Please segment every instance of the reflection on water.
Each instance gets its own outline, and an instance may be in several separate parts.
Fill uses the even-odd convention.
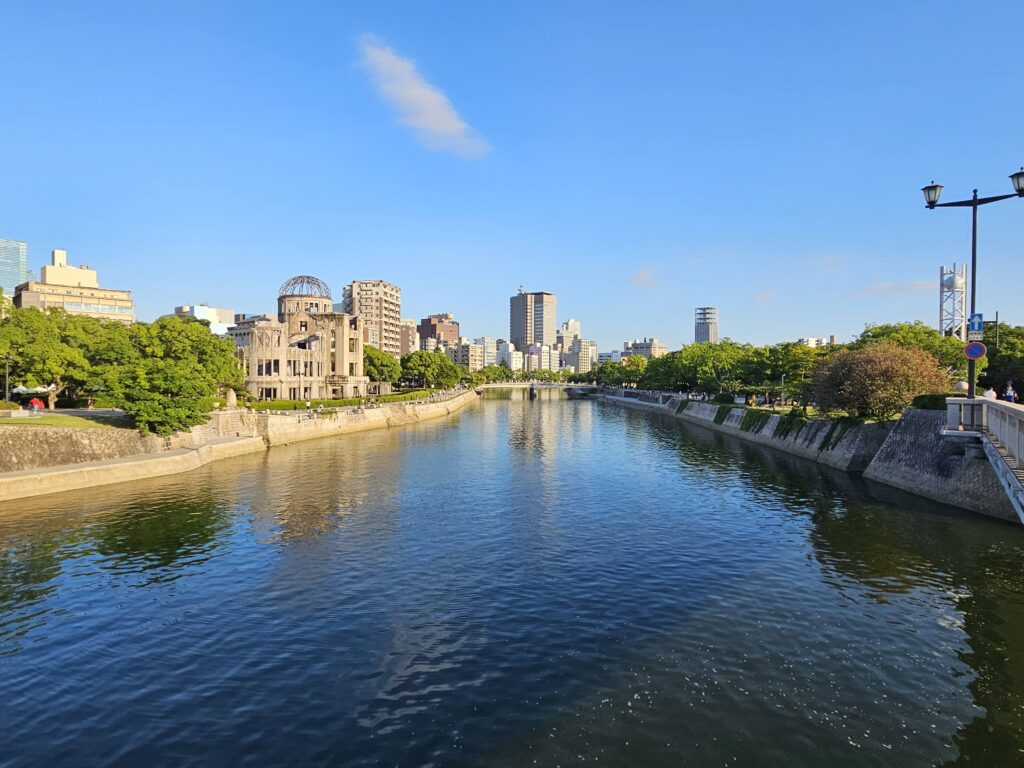
[[[0,745],[12,765],[235,763],[373,765],[546,765],[594,762],[610,765],[1016,765],[1024,752],[1024,596],[1020,587],[1022,531],[1008,525],[967,516],[807,462],[658,416],[591,402],[571,402],[551,390],[530,401],[525,390],[505,390],[443,422],[303,443],[206,467],[188,475],[0,505]]]

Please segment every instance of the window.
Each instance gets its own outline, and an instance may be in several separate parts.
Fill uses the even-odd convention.
[[[300,326],[299,328],[300,332],[307,332],[308,328],[307,325],[308,325],[306,321],[300,321]]]
[[[351,376],[355,376],[355,363],[350,361],[349,366],[349,375]]]
[[[349,341],[349,352],[353,354],[356,350],[356,341],[354,338],[350,338]]]

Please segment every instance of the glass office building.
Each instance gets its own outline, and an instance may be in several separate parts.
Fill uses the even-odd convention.
[[[12,298],[18,285],[30,279],[28,270],[27,249],[27,242],[0,238],[0,287],[5,297]]]

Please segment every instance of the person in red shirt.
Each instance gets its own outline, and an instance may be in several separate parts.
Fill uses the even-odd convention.
[[[45,405],[39,398],[35,397],[29,401],[29,405],[33,411],[37,411],[45,409]]]

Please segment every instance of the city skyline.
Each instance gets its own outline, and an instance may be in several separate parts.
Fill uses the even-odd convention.
[[[601,4],[491,8],[455,3],[448,22],[411,2],[358,10],[313,3],[303,15],[272,7],[119,11],[117,4],[87,10],[70,4],[5,9],[5,97],[21,117],[3,127],[0,166],[12,183],[0,190],[0,236],[29,243],[29,268],[37,272],[50,250],[64,247],[102,272],[107,283],[132,289],[139,319],[150,320],[192,301],[263,313],[268,289],[298,269],[322,276],[338,294],[352,280],[380,278],[403,288],[403,314],[418,318],[451,308],[471,335],[503,338],[505,300],[518,283],[556,293],[567,317],[580,317],[601,350],[617,349],[625,339],[656,335],[673,349],[691,341],[693,307],[717,306],[725,320],[721,336],[756,343],[798,339],[825,327],[845,342],[870,322],[935,321],[935,267],[969,258],[969,217],[926,212],[918,189],[933,178],[954,198],[1010,191],[1006,175],[1020,166],[1018,80],[1010,51],[987,43],[1024,19],[1020,4],[997,2],[976,10],[911,3],[895,8],[854,8],[838,19],[825,19],[809,4],[736,13],[726,9]],[[1016,324],[1024,321],[1012,287],[998,278],[1019,262],[1020,205],[986,208],[979,251],[979,310]],[[942,76],[922,65],[953,49],[986,71],[984,80],[965,88],[962,75]],[[63,56],[38,57],[44,46]]]

